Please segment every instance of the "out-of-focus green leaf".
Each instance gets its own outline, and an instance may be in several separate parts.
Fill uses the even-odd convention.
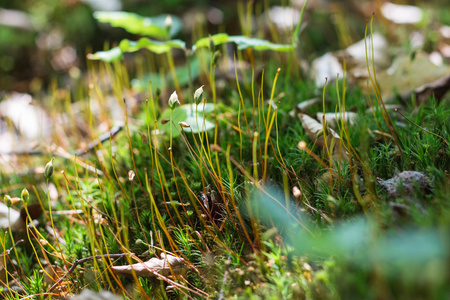
[[[120,48],[118,47],[114,47],[109,50],[105,51],[99,51],[93,54],[88,54],[88,59],[93,60],[100,60],[106,62],[111,62],[122,59],[123,58],[123,54]]]
[[[215,45],[219,45],[225,43],[230,42],[228,34],[224,33],[221,33],[213,35],[211,37],[214,42]],[[195,51],[199,48],[206,47],[208,47],[210,42],[210,37],[206,37],[199,39],[192,48],[194,52]]]
[[[284,193],[278,188],[268,185],[263,192],[256,188],[252,193],[250,202],[254,215],[262,221],[275,226],[282,234],[285,239],[299,255],[310,255],[327,258],[331,256],[343,263],[350,265],[354,268],[369,271],[376,267],[381,272],[388,276],[401,276],[405,280],[416,280],[418,274],[431,267],[438,277],[446,272],[445,266],[446,255],[449,249],[445,242],[444,236],[435,229],[424,230],[410,229],[404,229],[400,232],[387,232],[383,231],[363,217],[358,217],[341,222],[325,229],[314,228],[305,216],[291,207],[288,212],[285,207]],[[308,232],[304,228],[308,228],[312,231]],[[298,220],[293,219],[293,214]]]
[[[246,37],[247,36],[229,36],[229,41],[237,44],[240,51],[247,48],[251,48],[260,51],[268,50],[285,52],[292,50],[292,45],[284,44],[275,44],[269,41],[263,39]]]
[[[94,13],[94,18],[101,22],[109,24],[114,27],[120,27],[131,33],[143,35],[162,39],[167,37],[165,26],[165,21],[168,16],[172,17],[172,24],[170,28],[170,36],[173,37],[182,29],[182,23],[180,19],[174,15],[163,15],[152,17],[144,17],[137,14],[125,12],[98,11]]]
[[[153,87],[160,87],[164,84],[167,86],[172,81],[172,75],[169,71],[169,73],[163,74],[150,73],[145,75],[142,79],[133,79],[131,82],[132,89],[137,92],[148,90],[151,81]],[[175,71],[178,81],[181,86],[186,86],[189,82],[188,69],[188,65],[186,64],[176,68]],[[193,57],[190,61],[189,64],[191,72],[191,77],[194,82],[199,76],[201,71],[199,59],[197,57]]]
[[[147,38],[142,38],[137,41],[132,41],[125,39],[121,41],[118,47],[115,47],[107,51],[103,51],[97,52],[93,54],[88,55],[88,58],[94,60],[101,60],[106,62],[110,62],[118,60],[123,58],[123,53],[128,52],[133,52],[137,51],[141,49],[147,49],[154,53],[159,54],[165,53],[169,51],[173,48],[184,49],[186,44],[181,40],[159,41],[152,40]]]
[[[137,41],[132,41],[125,39],[120,42],[119,46],[122,52],[133,52],[137,51],[141,49],[147,49],[154,53],[159,54],[165,53],[171,50],[172,48],[185,49],[185,42],[180,40],[158,41],[153,40],[146,38],[142,38]]]
[[[214,110],[214,104],[207,103],[203,108],[203,104],[198,105],[198,107],[194,104],[188,104],[182,105],[178,107],[174,110],[173,117],[173,124],[172,137],[176,137],[180,135],[180,127],[177,122],[185,122],[189,124],[191,128],[187,127],[182,129],[187,132],[199,133],[203,131],[213,129],[215,126],[215,124],[207,120],[205,116],[210,113]],[[164,119],[170,119],[171,115],[171,109],[167,109],[161,114],[160,121]],[[159,126],[159,129],[163,131],[168,135],[170,131],[170,122]],[[198,111],[196,117],[196,110]]]
[[[183,106],[181,106],[174,109],[172,119],[173,124],[171,125],[173,126],[172,131],[172,137],[174,138],[180,135],[180,130],[178,124],[178,122],[182,121],[186,121],[185,120],[187,116],[186,111],[182,109],[179,109]],[[167,124],[163,124],[159,123],[159,130],[163,132],[165,136],[169,137],[170,131],[170,122],[165,123]],[[164,119],[170,119],[172,114],[172,110],[168,107],[167,109],[163,111],[159,119],[159,122]]]
[[[275,44],[269,41],[257,38],[252,38],[244,36],[230,36],[224,33],[220,33],[211,36],[212,40],[213,40],[215,45],[232,42],[237,44],[239,50],[250,48],[254,49],[258,51],[270,50],[275,51],[292,51],[292,45],[282,44]],[[199,48],[204,47],[208,47],[210,39],[208,36],[197,41],[193,47],[194,51]]]

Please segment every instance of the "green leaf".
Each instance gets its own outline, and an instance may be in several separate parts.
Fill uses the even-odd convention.
[[[181,106],[176,108],[173,111],[172,122],[173,120],[172,137],[174,138],[180,135],[180,127],[177,122],[184,121],[185,121],[187,117],[186,111],[180,108],[183,106]],[[161,124],[160,121],[164,119],[171,119],[172,111],[169,107],[167,109],[163,111],[159,119],[159,130],[164,132],[165,136],[169,137],[170,131],[170,121],[165,124]]]
[[[198,105],[198,110],[196,104],[188,104],[182,105],[176,108],[173,112],[173,124],[172,137],[176,137],[180,135],[180,127],[177,122],[187,122],[190,126],[190,128],[183,128],[184,132],[189,132],[198,133],[215,128],[215,124],[207,120],[205,116],[209,113],[214,112],[214,104],[206,103],[203,108],[203,104]],[[171,109],[166,109],[161,115],[159,121],[171,118]],[[170,131],[170,122],[163,125],[159,125],[159,129],[163,131],[168,135]]]
[[[257,38],[252,38],[244,36],[229,36],[229,41],[236,43],[238,46],[238,50],[242,50],[247,48],[251,48],[260,51],[268,50],[286,52],[292,50],[292,45],[284,44],[275,44],[269,41]]]
[[[114,47],[109,50],[105,51],[99,51],[93,54],[88,54],[88,59],[93,60],[100,60],[106,62],[112,62],[117,60],[121,60],[123,58],[123,54],[120,48],[118,47]]]
[[[172,74],[169,72],[165,74],[157,73],[150,73],[146,74],[143,78],[139,79],[133,79],[131,82],[132,89],[137,92],[142,92],[148,90],[150,81],[153,87],[158,87],[170,85],[172,81]],[[178,82],[181,86],[186,86],[189,82],[188,69],[188,65],[186,64],[176,68],[175,71]],[[201,72],[199,57],[195,56],[190,60],[189,64],[191,71],[191,78],[194,82],[198,78]],[[206,58],[200,57],[200,58],[206,61],[210,60],[208,54]]]
[[[224,33],[221,33],[213,35],[211,37],[213,40],[215,45],[219,45],[221,44],[230,42],[228,34]],[[209,45],[210,37],[205,37],[200,39],[199,39],[192,48],[194,50],[192,51],[196,51],[198,48],[205,47],[209,47]]]
[[[125,12],[116,12],[98,11],[94,13],[94,17],[100,22],[107,23],[114,27],[120,27],[131,33],[143,35],[162,39],[167,37],[167,35],[164,23],[168,15],[163,15],[152,17],[144,17],[137,14]],[[173,37],[182,29],[182,23],[180,19],[173,15],[169,15],[172,19],[172,24],[170,30],[170,36]]]
[[[284,52],[293,50],[292,45],[284,44],[275,44],[269,41],[261,39],[256,38],[252,38],[244,36],[230,36],[224,33],[222,33],[211,36],[213,40],[215,45],[219,45],[225,43],[233,42],[237,44],[239,50],[250,48],[254,49],[258,51],[270,50],[275,51],[282,51]],[[209,47],[209,37],[205,37],[197,41],[193,47],[194,51],[202,47]]]
[[[169,52],[172,48],[185,49],[185,42],[179,40],[161,41],[157,41],[146,38],[142,38],[137,41],[132,41],[125,39],[120,42],[119,46],[122,52],[133,52],[137,51],[141,49],[147,49],[154,53],[159,54]]]

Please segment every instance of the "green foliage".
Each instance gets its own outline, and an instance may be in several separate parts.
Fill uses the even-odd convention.
[[[114,27],[119,27],[124,29],[129,33],[147,36],[160,39],[164,39],[167,38],[167,31],[165,22],[170,18],[170,23],[169,35],[172,37],[178,34],[182,27],[181,19],[173,15],[162,15],[151,17],[144,17],[133,13],[123,12],[98,11],[94,13],[94,18],[100,22],[109,24]]]
[[[144,18],[134,14],[122,12],[98,12],[94,15],[99,21],[108,22],[113,26],[121,27],[132,33],[157,37],[162,38],[166,38],[165,31],[164,22],[161,23],[162,17],[158,17],[159,22],[153,21],[149,18]],[[97,52],[88,56],[89,59],[100,60],[110,62],[124,58],[120,53],[133,52],[143,49],[147,49],[156,54],[166,53],[174,49],[182,49],[187,50],[185,43],[180,40],[170,40],[162,42],[157,41],[146,38],[140,38],[137,42],[131,41],[125,39],[120,42],[119,46],[106,51]],[[285,52],[293,50],[293,46],[289,45],[275,44],[263,39],[246,37],[247,36],[230,36],[225,33],[220,33],[211,36],[199,39],[193,46],[191,50],[195,51],[200,48],[209,46],[211,39],[216,46],[221,44],[233,42],[238,45],[238,50],[242,50],[250,48],[260,51],[268,50]]]

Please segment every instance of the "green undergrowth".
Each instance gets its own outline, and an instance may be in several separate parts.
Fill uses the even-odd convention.
[[[118,135],[97,145],[92,151],[76,159],[93,165],[102,173],[89,171],[72,161],[57,156],[53,163],[55,171],[49,182],[59,195],[51,200],[44,175],[12,176],[0,173],[3,192],[19,198],[24,187],[30,191],[30,201],[15,203],[14,208],[39,203],[46,212],[22,236],[26,241],[6,255],[1,264],[7,273],[4,280],[11,289],[2,291],[5,299],[56,299],[61,296],[79,293],[82,289],[109,290],[128,299],[176,299],[180,298],[257,299],[443,299],[449,295],[448,282],[450,208],[449,204],[450,130],[448,97],[439,102],[431,97],[417,108],[408,103],[401,111],[405,118],[393,109],[385,114],[372,95],[372,106],[366,93],[342,79],[323,88],[316,88],[312,82],[298,76],[286,76],[282,62],[287,62],[289,54],[264,54],[251,50],[237,50],[238,58],[258,61],[237,79],[216,76],[215,52],[226,53],[227,48],[223,45],[209,50],[211,58],[196,80],[180,87],[173,83],[165,87],[148,84],[133,105],[130,79],[136,74],[129,73],[124,63],[91,63],[89,70],[90,88],[82,92],[102,105],[98,116],[88,108],[82,117],[93,140],[98,137],[97,127],[103,122],[113,126],[115,120],[108,119],[107,99],[110,95],[123,112],[123,127]],[[186,271],[161,278],[117,275],[110,270],[112,265],[124,265],[159,257],[163,252],[184,258]],[[333,129],[342,137],[320,146],[317,139],[331,135],[331,124],[323,125],[323,130],[312,138],[300,120],[296,108],[298,103],[318,97],[321,101],[305,110],[312,117],[321,112],[355,112],[358,116],[351,122],[339,121]],[[392,195],[380,184],[404,171],[416,171],[428,177],[427,186],[398,184],[399,194]],[[175,89],[184,105],[195,102],[193,89],[204,84],[204,91],[198,105],[167,107],[170,95]],[[104,255],[79,266],[52,289],[53,285],[76,261],[93,255]],[[192,131],[193,124],[178,124],[186,120],[211,123],[210,129]],[[149,66],[161,56],[146,53],[134,58],[136,63],[149,58]],[[9,232],[1,236],[2,248],[8,250],[14,243]],[[111,258],[106,254],[135,253],[135,257]],[[62,267],[62,273],[56,275],[49,271],[49,265]],[[69,209],[72,213],[54,214]],[[333,149],[342,148],[337,156]],[[263,72],[257,68],[264,64]]]

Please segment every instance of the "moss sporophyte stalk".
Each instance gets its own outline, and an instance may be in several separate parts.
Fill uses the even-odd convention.
[[[47,180],[51,178],[53,174],[54,169],[53,167],[53,163],[54,157],[46,164],[44,172],[44,176],[48,179]]]

